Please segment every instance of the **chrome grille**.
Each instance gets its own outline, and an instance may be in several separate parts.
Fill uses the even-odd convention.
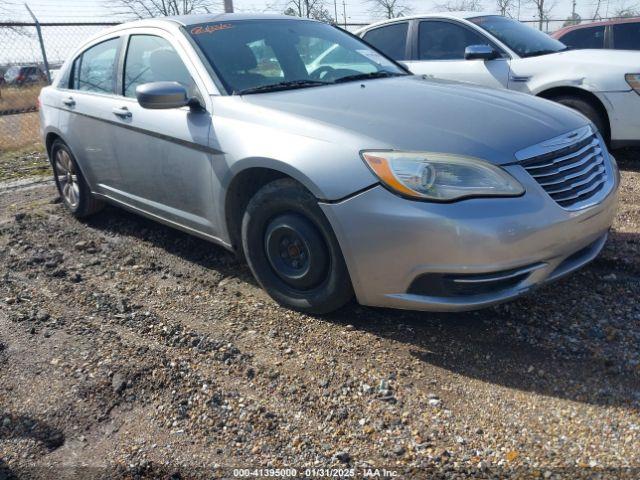
[[[605,187],[608,173],[605,161],[605,148],[590,127],[585,128],[562,137],[564,141],[554,139],[541,147],[547,147],[545,152],[526,159],[521,164],[527,171],[558,204],[564,208],[569,209],[578,207]],[[526,149],[533,153],[534,149]]]

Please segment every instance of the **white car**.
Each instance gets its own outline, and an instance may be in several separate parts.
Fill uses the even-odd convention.
[[[504,88],[527,93],[559,102],[580,111],[592,121],[614,148],[640,144],[640,51],[587,50],[570,50],[565,45],[542,32],[515,20],[497,15],[474,12],[460,12],[419,15],[394,19],[372,24],[356,33],[367,42],[385,54],[403,63],[414,73],[440,79],[470,82],[496,88]]]

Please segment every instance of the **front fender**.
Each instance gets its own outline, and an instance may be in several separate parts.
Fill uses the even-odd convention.
[[[327,194],[331,194],[330,189],[324,188],[308,175],[303,172],[289,163],[274,158],[256,157],[245,158],[234,163],[229,170],[228,178],[223,182],[227,187],[235,176],[248,169],[255,168],[264,168],[277,171],[294,179],[304,186],[317,198],[321,200],[328,199]]]
[[[529,94],[537,95],[544,91],[554,88],[578,88],[586,91],[590,93],[623,91],[630,90],[629,85],[625,82],[623,74],[619,75],[615,75],[610,72],[600,72],[596,73],[583,71],[581,68],[552,68],[541,73],[523,72],[522,76],[527,77],[531,79],[525,84]],[[514,70],[512,77],[521,75]],[[514,90],[518,90],[517,84],[513,84]]]

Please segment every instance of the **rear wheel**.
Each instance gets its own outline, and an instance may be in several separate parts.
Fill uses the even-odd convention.
[[[551,99],[557,102],[578,111],[587,117],[598,129],[604,139],[608,142],[608,134],[609,136],[608,126],[604,117],[594,105],[588,101],[575,95],[562,95]]]
[[[89,187],[80,170],[74,157],[67,145],[60,140],[55,140],[51,148],[51,159],[55,182],[64,205],[74,216],[81,218],[89,216],[97,212],[103,207],[103,203],[93,197]]]
[[[257,192],[248,204],[242,223],[242,244],[247,261],[255,277],[265,290],[280,304],[303,312],[321,314],[333,311],[341,307],[353,297],[353,291],[347,269],[337,241],[329,223],[320,209],[314,196],[298,183],[290,179],[279,179],[266,185]]]

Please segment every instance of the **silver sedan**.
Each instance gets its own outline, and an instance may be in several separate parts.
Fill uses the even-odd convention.
[[[518,296],[537,285],[569,273],[593,259],[603,246],[615,212],[619,179],[616,164],[588,119],[565,107],[527,95],[417,77],[358,38],[327,24],[288,17],[224,14],[139,21],[108,29],[82,46],[64,65],[52,86],[43,89],[40,99],[42,133],[64,204],[78,218],[96,213],[107,201],[222,245],[244,256],[257,280],[277,302],[298,310],[322,314],[337,309],[355,296],[361,304],[425,310],[463,310],[483,307]]]

